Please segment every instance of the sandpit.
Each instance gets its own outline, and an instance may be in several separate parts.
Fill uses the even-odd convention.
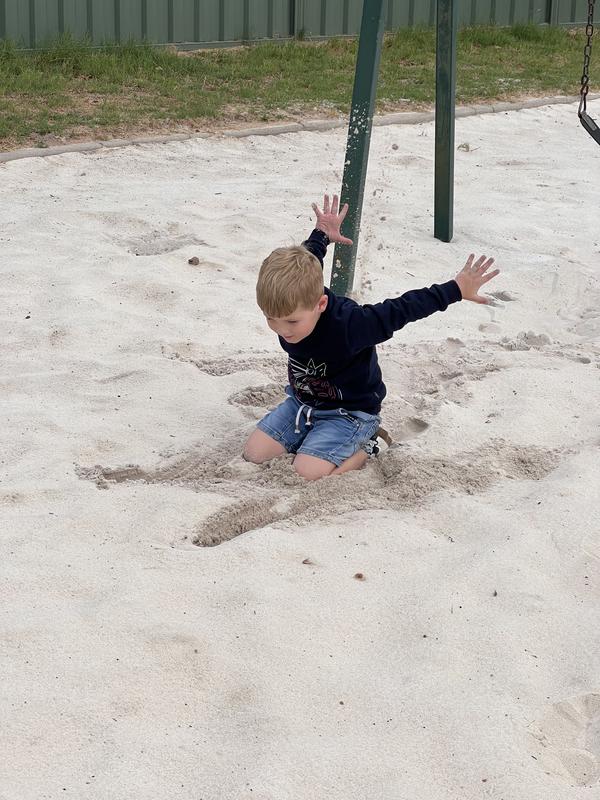
[[[382,416],[397,445],[358,472],[308,485],[293,473],[289,457],[258,467],[240,460],[241,445],[257,420],[283,396],[286,361],[253,300],[259,262],[276,245],[301,241],[311,230],[310,201],[340,186],[345,142],[344,131],[235,139],[214,138],[21,160],[0,166],[5,209],[2,233],[3,433],[0,492],[2,542],[0,799],[57,798],[207,800],[571,800],[600,798],[600,404],[600,149],[577,126],[575,106],[562,105],[457,120],[455,239],[449,246],[432,239],[433,125],[379,127],[374,130],[354,297],[367,303],[453,277],[471,251],[495,256],[503,274],[489,286],[498,304],[489,308],[463,303],[403,330],[379,349],[388,395]]]

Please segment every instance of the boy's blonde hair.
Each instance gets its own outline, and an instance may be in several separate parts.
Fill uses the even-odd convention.
[[[316,306],[324,291],[323,272],[319,259],[302,246],[276,248],[263,262],[260,269],[256,289],[257,303],[267,317],[281,318],[291,315],[299,308],[308,310]]]

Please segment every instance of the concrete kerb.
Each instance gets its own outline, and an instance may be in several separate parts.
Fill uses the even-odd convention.
[[[263,126],[254,128],[238,130],[231,130],[223,132],[223,136],[231,138],[243,138],[251,136],[279,135],[285,133],[295,133],[303,130],[303,125],[300,123],[290,123],[288,124],[283,124]]]
[[[20,159],[35,157],[57,155],[72,152],[93,152],[102,149],[102,144],[99,142],[89,142],[43,148],[28,148],[10,152],[0,153],[0,163]]]
[[[14,151],[0,152],[0,163],[32,157],[44,157],[69,153],[79,153],[96,152],[105,149],[152,144],[164,144],[195,139],[205,139],[220,135],[229,138],[240,138],[312,131],[321,132],[346,127],[347,119],[316,119],[301,122],[270,125],[238,130],[229,130],[221,133],[211,134],[206,132],[173,134],[164,136],[149,136],[126,139],[117,139],[70,144],[45,148],[28,148]],[[558,104],[566,104],[578,102],[579,96],[558,96],[552,97],[532,98],[517,102],[501,102],[460,106],[455,109],[457,118],[483,114],[507,112]],[[433,110],[424,112],[398,112],[373,117],[373,126],[380,126],[406,124],[420,124],[434,120],[435,116]],[[600,94],[588,94],[588,101],[600,99]]]
[[[399,112],[373,117],[373,126],[383,126],[395,124],[417,124],[431,121],[436,117],[433,111],[425,112]]]

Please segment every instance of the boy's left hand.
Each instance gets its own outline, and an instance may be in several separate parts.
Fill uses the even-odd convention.
[[[333,195],[333,201],[330,207],[330,202],[329,195],[324,195],[323,211],[320,210],[316,203],[312,203],[312,207],[316,215],[316,228],[326,234],[330,242],[337,242],[342,244],[351,245],[352,240],[342,235],[340,229],[348,210],[348,203],[344,204],[343,208],[339,212],[339,199],[337,195]]]
[[[493,258],[486,259],[486,256],[481,256],[475,262],[475,255],[471,254],[461,272],[457,275],[455,279],[460,289],[461,293],[463,299],[482,304],[490,304],[494,301],[478,294],[479,288],[499,274],[500,270],[496,269],[488,273],[487,271],[494,262]]]

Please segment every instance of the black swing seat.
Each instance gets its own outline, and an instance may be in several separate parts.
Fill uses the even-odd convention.
[[[585,130],[587,131],[598,144],[600,144],[600,128],[598,125],[586,111],[581,111],[579,114],[580,121]]]

